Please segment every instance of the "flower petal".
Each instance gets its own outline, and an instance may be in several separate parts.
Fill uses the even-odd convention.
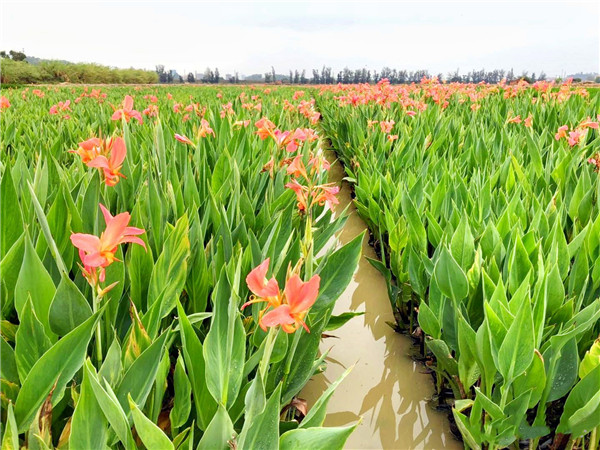
[[[80,233],[73,233],[70,237],[72,244],[79,249],[85,252],[89,253],[93,253],[99,251],[100,247],[100,239],[96,236],[88,234]]]
[[[290,315],[290,309],[289,305],[282,305],[265,314],[261,319],[260,323],[266,327],[273,327],[279,325],[291,324],[295,323],[295,319]]]

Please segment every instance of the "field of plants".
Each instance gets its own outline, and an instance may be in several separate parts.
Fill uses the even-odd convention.
[[[330,144],[342,162],[355,193],[355,205],[371,231],[371,241],[382,260],[370,260],[385,278],[398,330],[412,335],[435,380],[439,401],[452,405],[452,418],[466,448],[598,448],[600,420],[600,184],[600,93],[566,84],[444,84],[425,79],[419,84],[392,86],[388,83],[304,88],[257,86],[235,87],[92,87],[52,86],[5,89],[1,92],[0,211],[2,449],[34,448],[263,449],[340,449],[356,426],[324,427],[327,404],[341,378],[330,386],[314,404],[306,405],[297,395],[315,373],[322,371],[327,354],[318,351],[322,336],[345,324],[354,314],[332,315],[334,304],[351,281],[359,260],[363,234],[338,249],[327,245],[345,224],[346,216],[332,213],[339,187],[328,179],[330,163],[322,150]]]

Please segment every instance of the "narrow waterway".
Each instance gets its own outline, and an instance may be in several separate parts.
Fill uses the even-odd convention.
[[[350,311],[358,311],[366,313],[352,319],[341,328],[330,333],[334,337],[323,339],[320,350],[331,349],[327,359],[327,371],[312,378],[300,395],[311,407],[322,392],[350,366],[356,364],[352,371],[338,387],[330,400],[325,426],[338,426],[356,423],[362,416],[362,421],[347,441],[345,449],[431,449],[462,448],[461,444],[452,437],[446,415],[434,410],[427,402],[433,393],[431,376],[423,374],[424,367],[408,357],[412,342],[408,337],[396,333],[386,322],[394,322],[384,278],[366,259],[377,257],[365,238],[359,266],[353,280],[337,302],[334,314]],[[358,215],[356,209],[350,205],[348,222],[331,245],[344,245],[366,229],[366,225]],[[345,181],[338,196],[340,203],[335,211],[339,214],[352,201],[350,187]],[[341,163],[332,164],[329,180],[339,183],[345,175]]]

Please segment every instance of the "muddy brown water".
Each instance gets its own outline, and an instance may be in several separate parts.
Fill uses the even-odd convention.
[[[395,332],[386,322],[394,322],[384,278],[364,257],[376,258],[375,252],[365,238],[357,272],[346,290],[336,303],[334,314],[350,311],[363,311],[364,315],[355,317],[339,329],[328,333],[336,337],[322,339],[321,351],[329,350],[326,371],[313,377],[300,394],[311,407],[324,390],[349,367],[355,365],[351,372],[337,388],[328,404],[325,426],[342,426],[356,423],[362,416],[362,420],[346,443],[345,449],[462,449],[462,444],[453,438],[446,415],[435,410],[428,402],[434,392],[434,386],[430,375],[424,374],[424,366],[412,360],[409,355],[412,344],[410,338]],[[345,226],[330,245],[344,245],[366,229],[365,225],[352,204],[348,210],[349,216]],[[340,203],[335,210],[339,214],[352,201],[350,187],[345,181],[338,196]],[[340,182],[344,175],[341,163],[337,162],[331,166],[330,181]]]

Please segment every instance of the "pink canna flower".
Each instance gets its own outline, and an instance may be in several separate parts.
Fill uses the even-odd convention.
[[[5,109],[10,108],[11,104],[8,98],[4,96],[0,96],[0,109]]]
[[[275,297],[279,295],[279,288],[277,280],[273,277],[267,280],[266,276],[270,262],[270,258],[267,258],[266,260],[250,272],[246,278],[246,280],[248,287],[257,297],[262,298]],[[243,308],[250,303],[247,303],[241,307]]]
[[[322,206],[326,206],[328,208],[333,212],[333,206],[339,204],[339,201],[336,196],[339,192],[339,187],[329,184],[317,186],[317,189],[314,194],[314,201],[318,203]]]
[[[180,142],[186,144],[194,146],[194,144],[189,138],[184,135],[174,134],[175,139]]]
[[[201,119],[201,125],[199,129],[198,130],[198,137],[202,138],[211,135],[215,138],[215,133],[213,129],[209,126],[209,122],[205,119]]]
[[[555,133],[555,138],[557,141],[561,139],[562,138],[566,138],[567,136],[568,126],[566,125],[562,125],[564,126],[559,127],[556,134]]]
[[[529,115],[524,121],[524,126],[530,128],[532,128],[533,117],[530,113]]]
[[[86,166],[100,169],[104,177],[104,181],[107,186],[113,186],[117,184],[120,178],[126,178],[120,171],[127,152],[124,139],[120,137],[114,137],[103,142],[99,154],[85,164]],[[85,154],[82,159],[86,158],[92,154]],[[74,152],[80,154],[78,150]]]
[[[398,139],[399,136],[397,135],[388,135],[388,141],[392,142]]]
[[[382,132],[385,133],[390,133],[392,129],[395,124],[395,121],[391,120],[389,121],[380,121],[379,124]]]
[[[517,117],[510,117],[507,119],[507,123],[509,123],[520,124],[522,121],[520,115],[515,116]]]
[[[595,129],[599,129],[599,122],[593,121],[591,120],[589,116],[588,115],[587,119],[582,122],[578,127],[578,128],[583,129],[588,128]],[[600,117],[599,120],[600,122]]]
[[[87,165],[91,161],[103,153],[103,146],[104,144],[102,140],[94,137],[80,143],[77,150],[69,150],[70,153],[74,153],[78,154],[81,158],[82,162]]]
[[[306,169],[302,160],[302,156],[298,154],[293,160],[287,167],[287,173],[295,177],[299,177],[301,176],[308,180],[308,176],[306,170]]]
[[[65,102],[58,102],[58,104],[52,105],[48,113],[52,115],[56,115],[60,112],[65,111],[71,111],[70,106],[70,100],[66,100]]]
[[[264,117],[255,123],[255,125],[257,128],[256,134],[262,139],[260,140],[265,140],[267,137],[272,136],[275,129],[275,124],[265,117]]]
[[[73,233],[70,237],[72,244],[79,249],[79,255],[84,267],[83,270],[84,275],[93,286],[98,283],[98,273],[97,269],[99,269],[99,281],[103,282],[105,278],[105,269],[113,262],[117,260],[115,255],[120,244],[127,243],[134,243],[146,248],[143,240],[138,237],[146,231],[142,229],[128,226],[130,219],[130,214],[127,212],[112,216],[108,210],[103,204],[99,205],[105,220],[106,226],[105,230],[100,237],[93,235],[81,233]]]
[[[115,109],[115,110],[112,116],[112,120],[120,120],[121,118],[125,118],[126,122],[129,122],[131,118],[138,120],[139,124],[143,124],[143,119],[141,113],[138,111],[133,109],[134,99],[130,95],[126,95],[120,109]]]
[[[567,140],[570,147],[573,147],[583,141],[583,139],[585,136],[585,132],[582,131],[578,129],[577,130],[569,132],[569,136]]]
[[[308,189],[306,186],[302,185],[295,179],[286,184],[285,187],[291,189],[295,192],[297,199],[297,205],[300,212],[305,212],[308,208]]]
[[[285,302],[271,310],[262,317],[259,323],[262,329],[266,331],[266,328],[281,325],[282,329],[287,333],[294,333],[301,325],[307,332],[311,332],[304,321],[304,319],[308,311],[313,305],[318,297],[320,284],[320,279],[319,275],[315,275],[307,282],[303,282],[296,273],[287,282],[284,290],[285,296]]]

